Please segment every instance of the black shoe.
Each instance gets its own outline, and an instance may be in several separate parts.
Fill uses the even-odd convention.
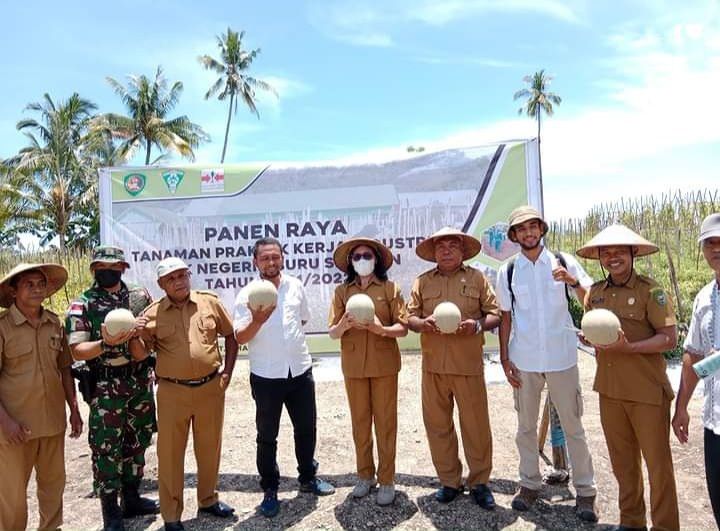
[[[165,531],[184,531],[184,528],[185,529],[183,525],[180,521],[175,521],[177,522],[165,522],[164,527]]]
[[[199,508],[198,513],[198,517],[202,513],[206,513],[218,517],[223,518],[227,518],[233,516],[235,509],[221,501],[217,501],[216,503],[212,505],[207,507],[203,507]]]
[[[317,477],[305,483],[302,483],[299,488],[300,492],[312,493],[318,496],[324,496],[333,494],[335,492],[335,488],[329,483]]]
[[[121,505],[123,512],[123,518],[132,518],[136,516],[155,514],[159,513],[160,509],[158,501],[147,498],[141,497],[138,491],[139,483],[123,485],[122,490],[122,500]]]
[[[477,504],[482,508],[488,510],[493,510],[497,507],[492,493],[488,486],[485,484],[478,484],[471,489],[471,494]]]
[[[104,531],[124,531],[124,526],[122,518],[122,511],[118,503],[118,495],[116,491],[115,492],[102,494],[100,498],[102,510],[103,526]]]
[[[629,527],[621,525],[619,525],[612,528],[612,531],[647,531],[647,527],[646,526],[638,527]]]
[[[448,503],[452,501],[460,494],[464,491],[463,486],[457,489],[452,487],[442,486],[436,491],[435,496],[436,500],[441,503]]]
[[[260,511],[263,516],[270,518],[275,516],[279,513],[280,507],[280,503],[277,498],[277,491],[273,489],[269,489],[265,491],[263,500],[260,505]]]

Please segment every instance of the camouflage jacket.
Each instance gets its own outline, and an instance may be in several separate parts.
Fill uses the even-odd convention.
[[[112,310],[119,308],[129,309],[136,316],[140,315],[144,309],[152,303],[152,299],[146,288],[135,285],[128,285],[121,281],[121,287],[119,291],[111,293],[95,284],[78,298],[72,301],[67,311],[65,324],[69,345],[73,345],[87,341],[96,341],[102,339],[101,326],[107,314]],[[123,364],[130,359],[126,343],[112,347],[106,347],[102,355],[95,359],[90,360],[90,364],[109,365]]]

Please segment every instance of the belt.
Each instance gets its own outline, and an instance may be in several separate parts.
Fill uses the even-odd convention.
[[[163,377],[158,377],[162,380],[181,385],[192,387],[194,387],[202,385],[213,379],[218,373],[217,369],[211,373],[203,377],[196,379],[186,379],[188,380]]]
[[[140,362],[128,362],[127,364],[119,366],[103,365],[96,366],[91,368],[100,380],[108,380],[117,377],[129,377],[133,375],[138,375],[142,373],[147,373],[148,365],[145,361]]]

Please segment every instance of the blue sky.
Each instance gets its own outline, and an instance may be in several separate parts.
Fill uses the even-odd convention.
[[[121,80],[128,74],[150,74],[161,64],[169,81],[182,80],[185,88],[176,113],[186,114],[209,133],[213,141],[197,150],[198,162],[217,162],[221,151],[227,107],[216,100],[204,101],[203,95],[214,79],[195,59],[201,54],[217,55],[215,37],[229,27],[246,32],[245,47],[262,49],[250,73],[276,87],[280,97],[259,94],[260,121],[241,106],[233,122],[226,162],[339,160],[373,160],[404,152],[408,144],[436,149],[535,136],[535,122],[519,115],[512,94],[523,86],[522,76],[543,68],[555,77],[551,89],[564,98],[554,117],[544,122],[543,149],[546,211],[549,218],[583,215],[593,204],[618,198],[666,192],[670,189],[718,188],[720,160],[720,106],[713,103],[720,80],[720,3],[716,0],[678,1],[500,0],[271,1],[250,3],[208,0],[203,2],[159,0],[114,2],[12,2],[3,6],[3,30],[0,34],[0,59],[5,74],[0,90],[0,157],[9,156],[26,143],[14,124],[26,115],[24,107],[47,92],[58,101],[75,92],[95,102],[103,112],[124,110],[105,80],[106,75]]]

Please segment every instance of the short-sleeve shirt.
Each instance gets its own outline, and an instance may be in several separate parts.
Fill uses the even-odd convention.
[[[121,281],[120,289],[115,292],[111,292],[99,287],[96,283],[70,304],[66,314],[66,329],[69,345],[74,345],[89,341],[97,341],[102,339],[101,326],[107,314],[114,309],[123,308],[128,309],[136,316],[140,315],[145,308],[152,302],[152,298],[145,288],[135,285],[127,285]],[[87,362],[92,365],[111,366],[124,366],[132,360],[126,343],[114,346],[106,346],[100,356]]]
[[[645,340],[655,335],[658,329],[676,325],[676,319],[671,301],[667,294],[654,280],[633,272],[628,282],[623,286],[615,286],[607,280],[595,283],[591,288],[586,299],[586,310],[602,308],[610,310],[619,318],[622,329],[629,342]],[[657,405],[663,404],[663,400],[671,400],[674,395],[666,373],[666,363],[662,353],[639,354],[621,353],[598,353],[594,390],[610,398]]]
[[[401,364],[399,347],[396,338],[380,336],[366,330],[351,328],[345,332],[341,338],[341,362],[343,373],[346,377],[353,378],[388,376],[399,372]],[[354,294],[364,293],[371,298],[375,307],[375,314],[384,326],[390,326],[397,323],[407,324],[407,313],[399,286],[391,281],[383,281],[373,278],[364,290],[357,281],[350,284],[344,283],[336,287],[329,315],[329,326],[335,325],[344,315],[347,302]]]
[[[62,324],[58,316],[52,312],[43,309],[39,325],[34,327],[13,304],[9,309],[0,313],[0,402],[12,418],[30,429],[29,438],[49,437],[64,432],[66,425],[65,397],[61,374],[61,370],[71,366],[72,360]],[[6,443],[4,435],[0,432],[0,444]]]
[[[421,274],[414,282],[408,304],[408,315],[423,318],[430,316],[438,304],[449,301],[457,305],[461,312],[461,319],[479,319],[490,314],[499,316],[499,311],[493,289],[481,271],[463,264],[457,271],[446,275],[442,273],[436,268]],[[484,366],[483,348],[485,336],[481,333],[476,335],[436,334],[421,333],[422,367],[425,372],[460,375],[482,375]]]
[[[278,289],[276,308],[259,330],[252,340],[248,341],[248,354],[251,373],[261,377],[274,379],[292,377],[305,373],[311,367],[312,362],[306,342],[303,323],[310,320],[310,312],[303,284],[297,278],[282,273]],[[252,316],[247,306],[248,300],[248,287],[246,284],[237,295],[234,307],[234,330],[244,329],[252,320]]]
[[[684,344],[684,350],[697,356],[706,357],[720,350],[720,287],[714,279],[699,291],[694,301],[692,317],[688,332]],[[720,436],[720,374],[716,373],[704,378],[704,391],[705,399],[703,413],[703,426]]]
[[[191,290],[188,300],[180,305],[175,304],[166,296],[149,306],[144,313],[149,319],[143,331],[142,336],[147,348],[156,352],[157,360],[155,371],[158,377],[186,380],[199,379],[213,373],[221,364],[221,357],[218,344],[218,336],[228,336],[233,334],[232,323],[229,314],[216,295],[212,292]]]
[[[512,275],[512,291],[515,297],[514,305],[508,286],[507,272],[508,264],[504,264],[499,268],[496,286],[497,301],[501,311],[512,312],[512,332],[509,342],[509,358],[521,371],[536,372],[563,371],[577,364],[577,337],[569,311],[566,290],[574,297],[575,291],[564,283],[553,279],[551,271],[561,265],[555,255],[544,248],[534,263],[521,253],[515,259]],[[589,288],[593,282],[574,257],[562,252],[569,273],[585,288]]]

